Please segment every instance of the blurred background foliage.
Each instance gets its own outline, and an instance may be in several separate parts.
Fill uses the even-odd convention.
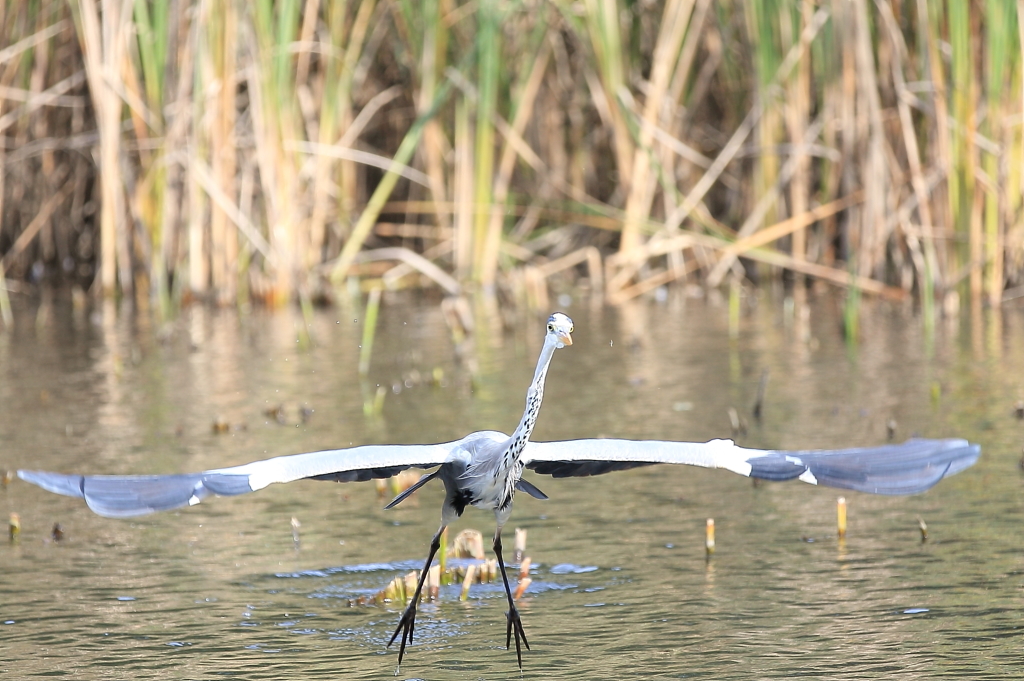
[[[46,280],[124,297],[165,314],[195,297],[230,304],[330,301],[339,285],[379,288],[436,287],[451,296],[481,289],[546,308],[550,287],[587,287],[616,303],[678,281],[715,285],[789,272],[892,297],[915,295],[928,307],[965,295],[996,306],[1024,286],[1022,0],[578,0],[1,0],[0,5],[0,276],[0,308],[8,290]]]

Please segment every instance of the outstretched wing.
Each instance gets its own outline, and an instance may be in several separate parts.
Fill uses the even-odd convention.
[[[272,483],[283,483],[306,478],[344,482],[353,482],[388,477],[411,467],[428,468],[445,463],[454,456],[456,442],[430,445],[373,445],[277,457],[233,467],[188,474],[131,476],[93,476],[71,475],[41,471],[18,470],[18,477],[51,492],[84,499],[91,510],[100,515],[110,517],[129,517],[196,504],[210,495],[232,496],[258,490]]]
[[[809,483],[884,495],[903,495],[924,492],[944,477],[962,471],[975,463],[980,455],[980,446],[960,439],[912,439],[900,444],[836,450],[783,451],[748,449],[737,446],[730,440],[715,440],[705,443],[603,439],[588,439],[556,442],[529,442],[523,456],[526,467],[539,473],[559,477],[587,476],[660,463],[687,464],[710,468],[724,468],[744,476],[776,481],[797,478]]]

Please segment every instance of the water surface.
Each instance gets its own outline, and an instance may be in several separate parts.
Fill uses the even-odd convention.
[[[745,309],[736,338],[730,338],[727,309],[713,300],[677,298],[613,310],[578,302],[565,309],[576,321],[575,345],[556,354],[535,439],[605,436],[697,440],[731,436],[730,406],[749,423],[742,445],[775,448],[835,447],[884,443],[890,418],[900,439],[913,435],[966,437],[983,445],[981,463],[920,496],[894,499],[848,492],[850,527],[845,543],[835,539],[835,491],[797,483],[756,485],[729,472],[658,466],[586,479],[554,480],[531,476],[550,501],[519,495],[510,525],[528,529],[534,581],[521,603],[532,652],[524,652],[524,677],[504,647],[504,599],[498,585],[476,586],[463,604],[454,586],[422,609],[401,678],[715,678],[1005,678],[1019,673],[1023,575],[1020,454],[1024,424],[1013,417],[1013,403],[1024,396],[1024,317],[1019,309],[940,322],[931,334],[912,310],[868,303],[856,347],[845,345],[836,301],[824,296],[805,310],[764,294]],[[341,308],[319,311],[307,326],[293,311],[243,314],[194,308],[166,326],[109,310],[77,310],[57,295],[45,301],[20,301],[17,329],[0,337],[0,467],[99,473],[185,472],[277,455],[366,443],[448,441],[480,428],[507,430],[517,424],[543,332],[544,314],[481,318],[473,342],[457,348],[436,302],[385,297],[368,383],[359,379],[360,312]],[[7,511],[21,515],[21,540],[0,546],[0,672],[12,678],[197,678],[284,679],[391,678],[398,655],[384,647],[398,620],[399,607],[351,606],[351,600],[420,565],[437,522],[442,490],[431,485],[398,509],[386,512],[373,484],[292,483],[234,499],[211,499],[194,508],[130,520],[99,519],[82,504],[16,481],[0,494]],[[768,398],[760,424],[749,414],[760,377],[769,369]],[[492,532],[493,517],[472,508],[456,527]],[[703,545],[705,520],[717,521],[717,553],[707,561]],[[379,385],[387,392],[381,416],[364,415]],[[301,548],[293,546],[291,518],[300,521]],[[51,540],[52,524],[61,523],[66,539]],[[918,518],[928,525],[928,541],[921,542]],[[265,412],[282,406],[284,424]]]

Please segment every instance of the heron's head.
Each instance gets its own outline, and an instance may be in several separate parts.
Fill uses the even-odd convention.
[[[555,312],[549,318],[547,324],[547,336],[557,341],[557,347],[563,347],[567,345],[572,345],[572,341],[571,334],[574,328],[572,320],[566,315],[560,312]]]

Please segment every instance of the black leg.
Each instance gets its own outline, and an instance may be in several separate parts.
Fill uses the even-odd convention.
[[[502,546],[499,528],[494,537],[493,547],[501,573],[509,605],[509,610],[506,614],[507,618],[507,631],[506,648],[509,649],[513,633],[515,637],[518,664],[522,671],[522,662],[520,640],[529,651],[530,647],[525,634],[518,610],[515,605],[506,572],[501,550]]]
[[[432,539],[428,556],[418,582],[415,592],[387,646],[388,647],[394,643],[400,632],[402,633],[398,663],[400,667],[407,644],[412,642],[414,633],[416,612],[422,589],[434,556],[440,547],[441,536],[445,528],[441,527]]]

